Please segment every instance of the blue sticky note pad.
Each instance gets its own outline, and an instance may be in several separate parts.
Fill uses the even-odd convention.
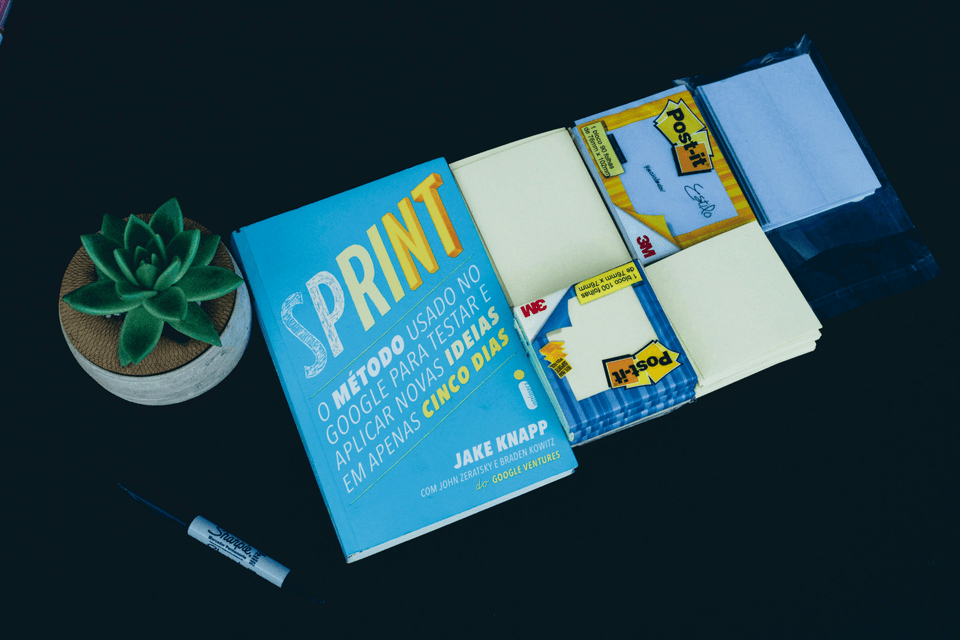
[[[802,55],[701,87],[699,95],[715,122],[717,131],[727,143],[728,158],[738,165],[748,188],[753,192],[760,209],[755,211],[766,231],[866,197],[878,189],[880,184],[809,55]]]

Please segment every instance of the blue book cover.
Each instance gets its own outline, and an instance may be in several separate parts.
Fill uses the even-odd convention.
[[[526,355],[512,322],[512,314],[447,162],[437,159],[372,183],[243,228],[232,235],[233,248],[247,278],[263,333],[347,561],[357,560],[572,473],[577,464],[557,416]]]

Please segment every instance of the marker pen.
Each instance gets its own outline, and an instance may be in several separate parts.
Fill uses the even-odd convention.
[[[298,579],[298,575],[294,574],[285,566],[265,555],[248,543],[224,530],[217,525],[200,516],[195,517],[189,524],[134,493],[122,485],[117,484],[130,496],[149,507],[157,513],[185,528],[190,536],[264,578],[268,581],[284,590],[290,591],[314,604],[324,603],[315,599]]]

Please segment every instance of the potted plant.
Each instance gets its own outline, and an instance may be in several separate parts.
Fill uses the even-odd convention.
[[[70,263],[61,286],[60,321],[68,345],[78,362],[97,382],[116,395],[141,404],[161,405],[184,401],[212,388],[234,368],[249,341],[251,322],[249,295],[231,255],[218,237],[190,219],[184,219],[177,200],[171,199],[151,214],[120,219],[105,214],[99,233],[81,236],[82,246]]]

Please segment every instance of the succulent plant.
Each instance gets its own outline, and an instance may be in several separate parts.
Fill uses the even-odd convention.
[[[199,230],[184,230],[182,212],[174,197],[156,210],[148,224],[132,214],[126,222],[110,215],[104,215],[100,232],[81,236],[82,243],[96,267],[100,279],[65,295],[63,301],[80,313],[102,316],[125,313],[119,337],[119,359],[122,367],[139,363],[151,352],[158,342],[166,324],[181,334],[220,347],[219,336],[211,320],[197,303],[220,297],[236,289],[244,281],[232,271],[209,265],[220,242],[218,235],[201,236]]]

